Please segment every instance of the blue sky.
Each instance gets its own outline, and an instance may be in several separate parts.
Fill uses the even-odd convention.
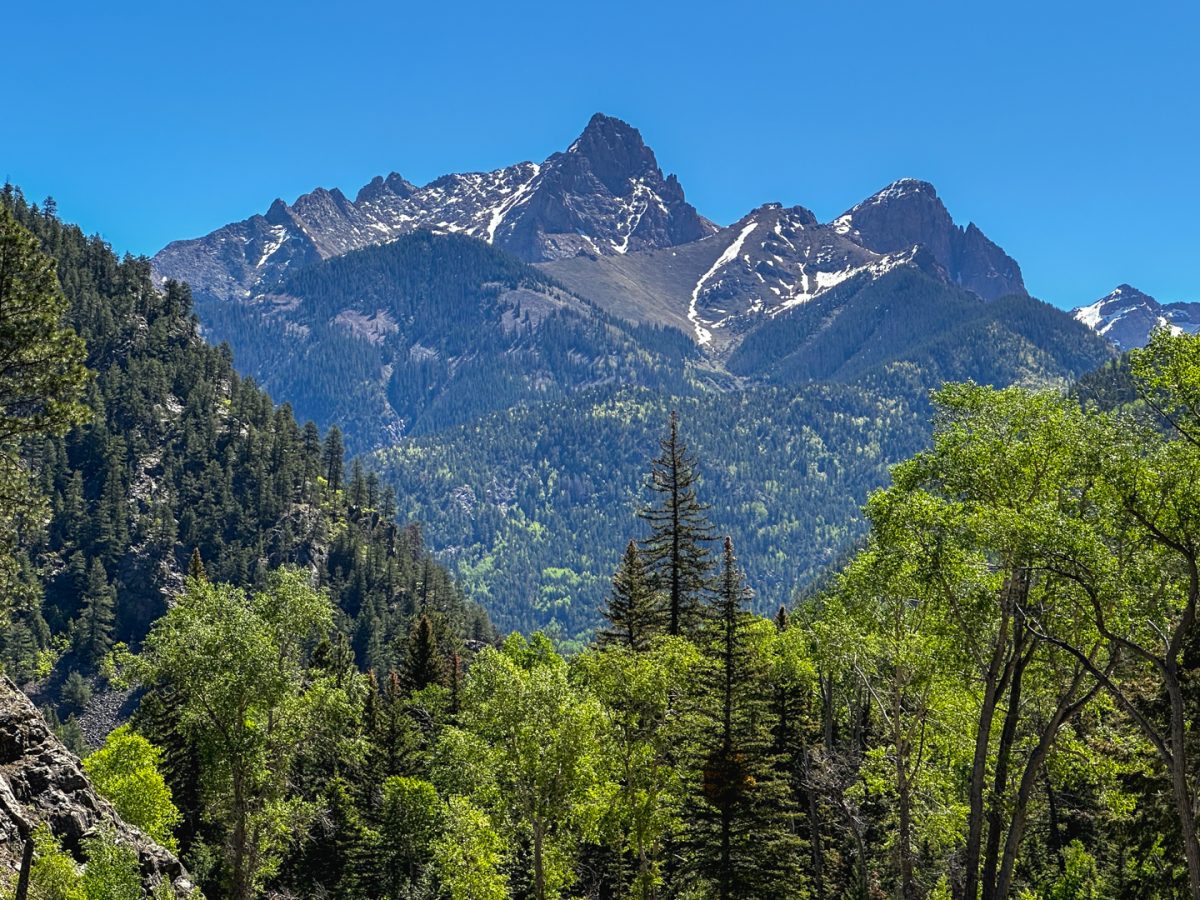
[[[1200,297],[1200,3],[950,2],[566,3],[75,3],[19,4],[7,9],[0,76],[7,88],[0,118],[0,170],[35,200],[52,193],[63,216],[107,237],[119,251],[150,254],[171,239],[195,236],[321,185],[353,192],[374,175],[395,170],[419,184],[450,171],[488,169],[564,149],[596,110],[635,124],[704,215],[727,224],[764,201],[804,204],[826,220],[899,176],[932,180],[958,221],[972,220],[1021,262],[1031,292],[1065,307],[1089,302],[1126,280],[1165,301]]]

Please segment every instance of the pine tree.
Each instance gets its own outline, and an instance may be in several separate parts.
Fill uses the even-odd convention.
[[[772,748],[772,706],[761,649],[755,646],[754,632],[759,620],[745,608],[750,595],[737,564],[730,538],[724,541],[723,564],[702,648],[708,660],[700,697],[702,725],[694,763],[698,789],[691,794],[686,817],[686,841],[691,852],[690,874],[709,895],[726,900],[735,897],[803,897],[796,860],[800,844],[794,833],[793,801]]]
[[[323,449],[322,459],[329,489],[335,492],[341,489],[344,466],[344,446],[340,429],[336,426],[331,426],[328,432]]]
[[[445,663],[438,646],[438,641],[431,621],[427,615],[422,614],[412,628],[410,632],[404,667],[404,679],[406,686],[413,690],[421,690],[433,684],[444,684],[446,678]]]
[[[614,575],[612,589],[604,614],[610,625],[597,633],[599,645],[622,645],[637,651],[648,649],[652,635],[662,631],[662,613],[649,586],[641,556],[634,541],[630,541],[619,568]]]
[[[194,548],[190,558],[187,573],[188,579],[195,579],[202,582],[208,581],[206,570],[198,548]]]
[[[85,660],[94,665],[111,649],[113,642],[112,636],[115,619],[115,597],[100,559],[93,559],[89,569],[87,586],[84,596],[84,606],[76,623],[75,648]]]
[[[699,630],[702,618],[702,600],[709,583],[713,565],[710,550],[704,545],[716,538],[706,515],[708,507],[698,500],[696,492],[696,462],[680,439],[678,414],[673,411],[670,416],[667,436],[660,442],[661,454],[653,460],[649,487],[659,499],[638,513],[651,526],[651,535],[643,544],[645,563],[655,589],[665,595],[668,633],[672,635],[695,635]]]

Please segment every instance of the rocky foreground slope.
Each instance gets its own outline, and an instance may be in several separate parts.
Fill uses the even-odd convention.
[[[83,839],[101,826],[111,828],[119,841],[133,847],[138,852],[144,885],[149,889],[166,881],[171,883],[177,897],[189,897],[194,889],[180,860],[137,829],[121,820],[111,805],[97,793],[82,769],[78,758],[68,751],[51,731],[33,703],[6,677],[0,677],[0,880],[15,882],[21,862],[26,835],[45,822],[68,851],[80,858]]]

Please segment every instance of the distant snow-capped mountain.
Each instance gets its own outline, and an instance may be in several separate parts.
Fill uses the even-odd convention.
[[[963,287],[985,300],[1026,293],[1018,264],[972,225],[965,229],[957,226],[930,184],[905,178],[885,188],[830,223],[822,224],[808,209],[767,203],[736,223],[692,244],[613,257],[586,254],[544,263],[541,267],[575,291],[619,316],[681,327],[703,346],[719,350],[737,343],[741,336],[761,319],[776,317],[837,288],[844,293],[866,285],[899,267],[913,267],[947,284]]]
[[[188,281],[195,292],[216,299],[244,299],[274,287],[287,271],[360,248],[385,243],[418,229],[469,235],[495,245],[526,261],[544,261],[584,252],[613,255],[692,242],[718,230],[691,207],[674,175],[665,176],[637,130],[615,118],[596,114],[572,146],[540,163],[524,162],[487,173],[450,174],[419,188],[395,173],[370,181],[351,202],[340,190],[319,188],[289,204],[277,199],[265,214],[225,226],[201,238],[172,242],[153,258],[156,276]]]
[[[1161,304],[1154,298],[1127,284],[1122,284],[1109,294],[1090,305],[1077,308],[1071,313],[1075,318],[1109,340],[1117,347],[1124,350],[1145,346],[1154,328],[1165,327],[1176,333],[1200,333],[1200,303],[1181,303]]]
[[[973,224],[958,226],[930,183],[901,178],[825,225],[804,207],[765,204],[725,229],[697,214],[674,176],[665,176],[637,130],[617,119],[597,113],[574,143],[540,163],[525,162],[486,173],[450,174],[419,188],[396,174],[373,179],[351,200],[339,191],[319,188],[289,204],[277,199],[265,214],[225,226],[202,238],[172,242],[153,258],[156,276],[188,281],[203,301],[243,301],[275,292],[288,274],[317,262],[390,241],[419,229],[464,235],[490,243],[527,262],[537,263],[579,295],[626,319],[677,326],[708,351],[723,351],[761,320],[778,316],[837,287],[844,294],[906,265],[947,284],[962,287],[984,300],[1026,294],[1019,265]]]

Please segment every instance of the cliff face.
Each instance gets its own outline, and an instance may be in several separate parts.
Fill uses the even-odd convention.
[[[0,677],[0,872],[8,873],[6,879],[14,883],[20,866],[25,836],[42,823],[46,823],[68,851],[80,858],[82,840],[100,825],[112,829],[119,841],[133,847],[138,852],[144,884],[149,888],[170,881],[177,897],[188,897],[194,889],[180,861],[136,828],[122,821],[109,803],[97,793],[82,770],[79,760],[60,743],[29,699],[6,677]]]

